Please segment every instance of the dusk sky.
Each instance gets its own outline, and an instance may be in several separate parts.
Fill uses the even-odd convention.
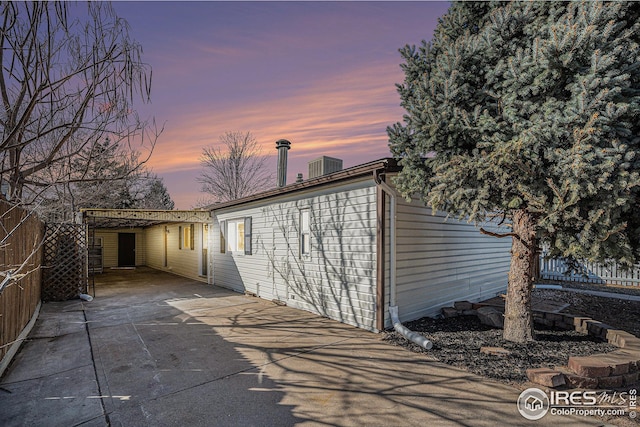
[[[275,141],[284,137],[293,143],[288,154],[288,183],[294,182],[297,173],[308,174],[307,162],[323,155],[344,159],[344,168],[389,156],[386,127],[402,119],[403,110],[394,84],[403,82],[399,49],[406,44],[419,45],[422,39],[430,39],[438,19],[450,7],[448,2],[115,2],[115,10],[131,25],[131,36],[144,47],[144,60],[153,68],[152,104],[138,106],[138,111],[145,117],[153,116],[164,128],[150,162],[151,167],[164,181],[178,209],[190,209],[203,197],[196,179],[201,170],[199,159],[204,146],[217,144],[221,135],[228,131],[251,132],[262,146],[265,154],[272,155],[274,170],[276,156]]]

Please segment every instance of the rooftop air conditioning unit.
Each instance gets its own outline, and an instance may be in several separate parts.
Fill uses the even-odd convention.
[[[311,179],[321,176],[336,172],[342,170],[343,164],[343,160],[326,156],[323,156],[311,161],[308,163],[309,171],[308,178]]]

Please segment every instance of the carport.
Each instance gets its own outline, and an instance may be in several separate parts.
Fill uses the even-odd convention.
[[[82,222],[87,225],[87,240],[89,272],[98,274],[107,269],[128,268],[147,266],[197,280],[207,282],[210,274],[208,245],[209,237],[210,212],[205,210],[172,210],[104,209],[81,209]]]

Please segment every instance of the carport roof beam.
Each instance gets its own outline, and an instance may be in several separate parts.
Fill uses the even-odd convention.
[[[211,215],[210,211],[202,210],[149,210],[127,209],[98,209],[93,208],[89,209],[81,209],[83,218],[109,219],[113,219],[129,221],[148,221],[153,223],[176,222],[188,222],[207,223],[211,222]]]

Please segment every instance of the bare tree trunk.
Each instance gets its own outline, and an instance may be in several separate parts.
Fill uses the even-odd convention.
[[[532,214],[523,210],[517,210],[513,216],[513,234],[511,256],[511,263],[505,309],[505,316],[503,338],[513,342],[522,343],[535,340],[531,303],[531,293],[534,279],[537,242],[535,228],[535,219]]]

